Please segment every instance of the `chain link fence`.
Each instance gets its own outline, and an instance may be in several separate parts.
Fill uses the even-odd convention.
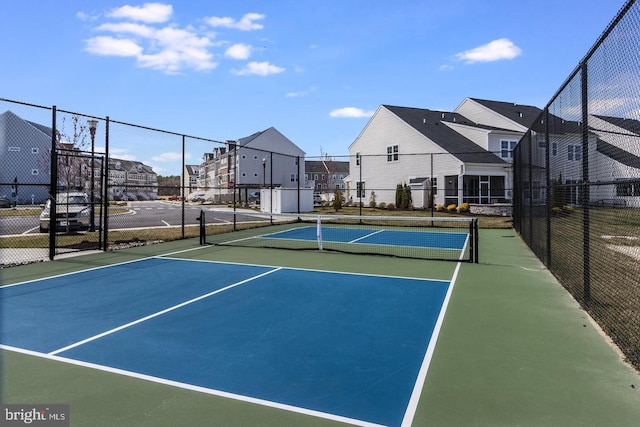
[[[640,6],[634,1],[629,1],[551,101],[534,125],[524,136],[514,151],[514,226],[531,248],[563,285],[602,327],[636,368],[640,368],[640,171],[640,36],[637,31],[640,26]]]

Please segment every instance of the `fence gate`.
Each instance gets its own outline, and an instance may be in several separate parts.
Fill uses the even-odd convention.
[[[48,202],[45,206],[45,213],[40,222],[40,231],[49,233],[50,258],[53,259],[55,255],[87,250],[101,250],[105,248],[105,240],[106,204],[107,200],[104,196],[105,166],[104,156],[75,149],[58,148],[55,153],[51,176],[52,187]],[[46,217],[47,210],[49,214],[49,220],[47,224]],[[52,184],[57,181],[56,187]]]

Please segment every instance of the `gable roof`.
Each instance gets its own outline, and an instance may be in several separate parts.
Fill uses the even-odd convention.
[[[640,136],[640,121],[635,119],[631,119],[619,117],[612,117],[608,116],[594,115],[594,117],[604,120],[618,127]]]
[[[185,168],[188,174],[191,175],[198,175],[199,173],[200,166],[198,165],[185,165]]]
[[[487,100],[475,98],[468,98],[499,114],[527,128],[530,128],[543,111],[535,106],[521,105],[516,103],[512,103],[500,101]]]
[[[325,173],[329,172],[334,173],[338,173],[342,172],[347,173],[349,172],[349,161],[337,161],[333,160],[325,162],[326,161],[313,161],[305,160],[305,172],[310,173]]]
[[[436,111],[417,108],[382,105],[388,110],[447,152],[465,163],[503,164],[507,162],[494,154],[484,149],[451,128],[447,123],[465,124],[471,126],[476,126],[473,122],[458,113]]]

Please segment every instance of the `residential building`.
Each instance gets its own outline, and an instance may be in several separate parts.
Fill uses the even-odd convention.
[[[590,188],[589,189],[589,203],[595,206],[640,207],[640,120],[599,115],[590,115],[588,119],[587,150]],[[547,127],[541,122],[531,134],[532,142],[528,162],[532,165],[529,172],[532,190],[531,195],[525,194],[524,202],[540,205],[546,204],[548,195],[545,190],[547,177],[546,160],[547,141],[545,136],[548,132],[549,174],[552,184],[561,188],[561,200],[552,200],[552,203],[560,203],[570,205],[580,205],[582,201],[584,164],[583,135],[581,123],[549,115]]]
[[[323,160],[311,161],[305,161],[305,187],[314,188],[316,193],[333,193],[336,188],[343,190],[347,189],[346,188],[345,178],[349,175],[349,161],[338,161],[328,158]]]
[[[215,202],[227,202],[234,199],[234,190],[239,190],[236,194],[236,200],[248,200],[249,193],[264,187],[283,187],[294,188],[298,186],[299,175],[303,166],[305,153],[275,128],[271,127],[265,130],[237,140],[227,140],[225,146],[216,147],[212,153],[205,153],[200,169],[197,192],[206,200],[211,200]]]
[[[540,114],[541,110],[535,107],[503,102],[466,98],[454,112],[385,105],[379,107],[361,133],[349,148],[350,157],[349,198],[354,201],[360,200],[366,203],[375,191],[376,202],[394,203],[397,185],[409,185],[412,193],[413,207],[426,208],[432,205],[458,205],[464,202],[482,204],[510,202],[512,194],[512,152],[518,141]]]
[[[182,191],[177,191],[175,195],[183,196],[197,190],[198,186],[198,182],[200,175],[200,165],[185,165],[183,174]]]
[[[5,196],[11,201],[21,204],[28,203],[40,204],[45,202],[48,196],[50,176],[50,168],[51,128],[21,118],[9,110],[0,115],[0,195]]]
[[[50,127],[22,119],[10,111],[0,114],[0,194],[8,196],[12,202],[16,184],[18,188],[17,203],[28,203],[42,204],[48,199],[51,176],[51,157],[52,131]],[[148,200],[157,198],[157,177],[152,168],[139,162],[110,158],[108,171],[109,198],[121,200]],[[91,154],[80,150],[71,143],[58,142],[60,153],[58,159],[58,187],[80,190],[89,193],[91,186]],[[94,172],[96,192],[100,193],[100,173],[95,172],[102,170],[102,155],[96,157]]]
[[[157,175],[151,167],[137,161],[125,160],[110,158],[108,165],[108,177],[107,181],[109,196],[109,200],[154,200],[158,199],[158,186]]]

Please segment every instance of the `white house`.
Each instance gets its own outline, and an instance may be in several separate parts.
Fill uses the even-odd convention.
[[[617,206],[640,207],[640,120],[594,115],[589,115],[588,120],[588,165],[590,186],[589,195],[589,203],[596,206]],[[549,115],[546,129],[549,134],[549,175],[551,180],[563,186],[563,204],[578,205],[582,202],[583,162],[583,137],[581,123]],[[533,204],[546,204],[547,194],[544,190],[546,184],[546,136],[544,123],[540,123],[532,133],[531,153],[527,153],[531,180]],[[524,202],[529,204],[527,192]],[[530,184],[525,182],[525,188]]]
[[[229,201],[233,199],[234,190],[240,190],[239,198],[246,201],[249,193],[265,187],[280,187],[297,188],[299,175],[304,172],[304,160],[305,152],[272,126],[264,130],[237,140],[228,140],[225,147],[217,147],[213,153],[207,153],[200,167],[200,177],[197,191],[204,193],[204,198],[216,201]]]
[[[523,134],[540,114],[542,110],[529,106],[521,106],[517,104],[466,98],[454,112],[436,111],[425,109],[383,105],[379,107],[363,130],[349,148],[350,156],[349,197],[354,201],[361,200],[366,204],[374,191],[377,202],[394,203],[397,184],[410,185],[414,208],[425,208],[430,206],[432,194],[434,203],[443,205],[467,203],[486,204],[510,201],[512,184],[512,151]]]

